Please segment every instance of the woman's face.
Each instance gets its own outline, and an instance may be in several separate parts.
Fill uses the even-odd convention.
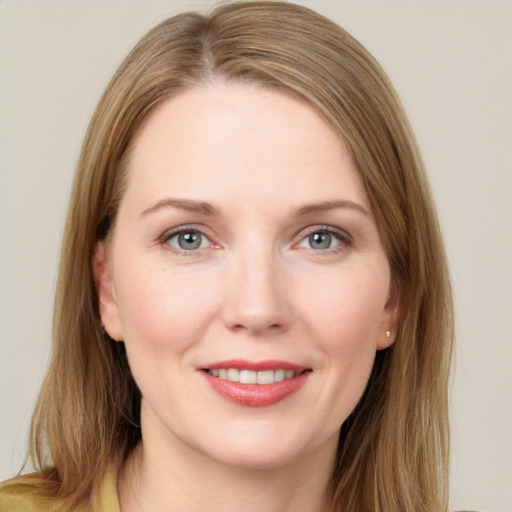
[[[223,464],[253,467],[272,467],[296,462],[315,453],[334,454],[340,427],[362,396],[377,351],[392,343],[397,312],[396,298],[391,292],[389,267],[363,183],[347,149],[330,126],[309,105],[289,95],[257,86],[219,84],[185,91],[156,108],[136,135],[125,194],[122,200],[108,254],[100,243],[94,259],[102,319],[110,336],[125,343],[131,370],[143,396],[142,419],[144,442],[164,451],[171,446]]]

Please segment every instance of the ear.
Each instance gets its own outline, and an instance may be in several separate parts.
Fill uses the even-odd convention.
[[[96,245],[94,253],[92,266],[96,289],[98,295],[99,311],[103,327],[109,336],[114,340],[119,341],[123,340],[122,325],[113,282],[111,268],[107,260],[107,252],[104,241],[100,241]]]
[[[381,350],[390,347],[396,340],[398,324],[401,312],[401,295],[396,285],[392,283],[390,289],[388,300],[383,311],[380,329],[377,342],[377,350]]]

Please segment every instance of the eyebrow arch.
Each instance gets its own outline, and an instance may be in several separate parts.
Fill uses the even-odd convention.
[[[353,209],[363,214],[368,217],[371,217],[370,213],[361,205],[357,203],[351,201],[345,200],[337,200],[333,201],[326,201],[303,206],[297,209],[296,216],[304,216],[308,215],[338,208],[348,208]]]
[[[143,217],[160,209],[172,207],[199,214],[211,216],[218,216],[219,212],[208,202],[187,199],[165,198],[158,201],[141,213],[140,216]]]

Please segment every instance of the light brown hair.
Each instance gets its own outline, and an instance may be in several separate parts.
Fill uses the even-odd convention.
[[[89,127],[78,164],[64,237],[55,306],[53,355],[34,415],[31,434],[31,457],[40,473],[39,482],[44,491],[70,506],[88,503],[110,465],[121,463],[141,439],[139,424],[140,394],[130,372],[122,343],[112,342],[101,328],[91,260],[97,243],[111,232],[123,190],[133,136],[146,116],[161,103],[186,88],[214,80],[247,81],[288,92],[312,104],[336,130],[352,154],[364,181],[391,267],[393,285],[400,295],[401,315],[396,342],[388,349],[378,352],[368,386],[355,411],[343,425],[329,496],[332,509],[362,512],[417,511],[443,512],[447,507],[448,437],[447,392],[453,333],[452,302],[445,256],[432,197],[416,143],[399,101],[385,73],[366,50],[342,28],[306,8],[282,2],[260,1],[223,4],[206,17],[192,12],[167,19],[148,33],[121,64],[100,100]]]

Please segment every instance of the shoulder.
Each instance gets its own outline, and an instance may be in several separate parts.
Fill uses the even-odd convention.
[[[46,498],[37,484],[39,480],[36,475],[28,475],[19,477],[0,483],[0,512],[58,512],[54,500]]]
[[[71,512],[68,506],[47,490],[46,480],[36,473],[23,475],[7,481],[0,483],[0,512]],[[97,512],[120,512],[117,490],[117,470],[111,466],[100,483],[97,495],[95,494],[91,500],[92,506],[85,504],[73,508],[73,512],[77,512],[91,509]]]

